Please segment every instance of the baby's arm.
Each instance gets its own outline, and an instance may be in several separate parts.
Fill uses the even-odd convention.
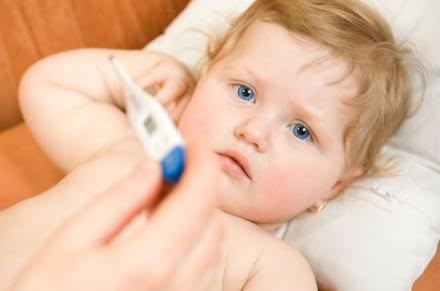
[[[62,168],[68,172],[77,166],[85,163],[111,150],[123,146],[133,135],[123,111],[125,107],[122,92],[122,87],[116,74],[108,59],[110,55],[116,56],[135,80],[141,80],[147,78],[150,70],[169,58],[161,54],[139,50],[84,49],[80,49],[54,55],[40,61],[31,67],[22,79],[19,90],[20,105],[25,119],[32,132],[37,140],[52,160]]]

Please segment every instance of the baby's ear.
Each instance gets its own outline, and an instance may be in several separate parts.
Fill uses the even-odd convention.
[[[337,181],[331,189],[329,193],[328,193],[324,197],[309,208],[310,212],[319,212],[327,203],[327,202],[336,197],[342,192],[351,184],[357,179],[361,177],[364,173],[364,169],[358,168],[360,169],[355,169],[348,172]]]
[[[354,181],[363,176],[364,172],[364,168],[357,168],[346,172],[346,174],[342,176],[340,180],[337,181],[334,185],[331,190],[331,197],[328,197],[328,199],[331,199],[335,197],[345,190],[348,186],[352,184]]]

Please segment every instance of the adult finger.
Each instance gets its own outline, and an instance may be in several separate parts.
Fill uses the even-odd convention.
[[[209,226],[203,234],[198,244],[186,257],[182,262],[176,273],[176,279],[174,282],[175,286],[169,289],[174,290],[212,290],[212,286],[216,285],[216,274],[223,267],[219,262],[220,258],[221,260],[223,236],[223,227],[215,214],[209,223]]]
[[[111,239],[125,227],[132,218],[147,206],[153,202],[159,191],[161,180],[158,165],[154,164],[150,161],[143,161],[126,177],[112,186],[103,194],[99,196],[87,206],[65,226],[59,236],[67,244],[74,248],[79,248],[104,243]]]
[[[207,227],[206,223],[214,213],[215,209],[216,170],[214,157],[206,153],[199,147],[189,147],[185,172],[180,183],[176,187],[158,206],[156,210],[149,216],[149,221],[144,230],[140,231],[136,237],[131,241],[126,242],[118,251],[118,255],[121,260],[129,259],[128,264],[133,264],[133,272],[138,272],[137,276],[158,280],[162,279],[166,280],[176,269],[184,258],[197,244]]]

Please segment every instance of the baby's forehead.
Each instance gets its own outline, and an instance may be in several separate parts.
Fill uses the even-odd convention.
[[[275,23],[256,21],[247,28],[242,35],[235,40],[236,43],[227,50],[222,57],[222,61],[227,63],[227,66],[234,67],[244,67],[249,70],[247,67],[256,67],[255,70],[266,70],[274,63],[284,64],[290,67],[290,73],[295,74],[303,74],[310,78],[320,79],[321,81],[329,84],[342,82],[350,77],[355,77],[355,81],[358,81],[356,70],[353,70],[349,62],[342,57],[337,55],[332,49],[310,38],[289,31],[285,28]]]
[[[234,50],[218,62],[219,70],[238,77],[249,76],[253,80],[262,80],[269,84],[278,81],[274,79],[284,80],[286,82],[297,80],[303,80],[303,82],[296,82],[304,87],[312,83],[317,88],[326,88],[334,90],[340,93],[340,99],[345,100],[357,95],[361,84],[359,74],[356,69],[351,69],[350,65],[343,59],[332,54],[328,51],[324,51],[313,58],[307,59],[301,58],[297,61],[298,56],[294,54],[284,56],[276,55],[271,58],[271,64],[266,64],[259,55],[251,54],[247,54],[245,50]]]

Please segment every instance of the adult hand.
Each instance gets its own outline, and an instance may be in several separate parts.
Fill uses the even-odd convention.
[[[147,222],[139,229],[118,240],[120,234],[137,214],[154,204],[161,187],[160,171],[155,164],[144,162],[132,173],[96,199],[61,227],[47,244],[33,259],[19,276],[12,290],[16,291],[41,290],[85,290],[198,290],[200,282],[210,280],[206,276],[219,258],[220,243],[222,233],[220,224],[215,215],[215,169],[213,161],[196,149],[197,153],[189,152],[185,172],[181,182],[154,208],[150,210]]]

